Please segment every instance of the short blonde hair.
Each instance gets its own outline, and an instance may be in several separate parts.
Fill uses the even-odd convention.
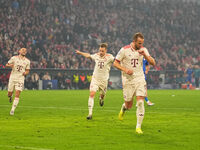
[[[100,47],[103,48],[107,49],[108,48],[108,44],[106,43],[102,43],[101,42]]]
[[[137,41],[138,37],[142,39],[144,39],[144,37],[142,33],[140,32],[136,33],[135,33],[133,37],[133,41]]]

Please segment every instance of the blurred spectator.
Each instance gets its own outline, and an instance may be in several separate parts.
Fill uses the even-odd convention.
[[[88,89],[91,82],[92,78],[92,74],[90,73],[88,73],[87,76],[87,87]]]
[[[63,76],[59,71],[55,78],[56,79],[58,80],[58,89],[63,89],[63,80],[64,82]]]
[[[78,73],[77,73],[73,75],[73,85],[74,89],[79,89],[78,82],[79,84],[79,77]]]
[[[47,71],[44,76],[41,78],[44,80],[51,80],[51,77]]]
[[[85,89],[86,88],[87,80],[86,82],[86,77],[84,73],[82,73],[79,77],[79,88],[81,89]]]
[[[187,75],[187,87],[189,90],[189,86],[192,82],[192,76],[193,70],[191,65],[190,64],[186,71]]]
[[[32,89],[32,85],[31,76],[29,75],[27,76],[26,76],[24,85],[24,89]]]
[[[64,85],[65,89],[72,89],[72,81],[71,78],[72,80],[71,76],[66,73],[64,75]]]
[[[42,80],[43,80],[43,89],[45,89],[45,86],[46,86],[46,89],[52,89],[53,85],[52,85],[52,82],[50,81],[51,80],[51,77],[48,72],[47,72],[43,75]],[[44,83],[46,83],[46,85]],[[47,83],[46,82],[47,82]]]
[[[40,79],[38,74],[35,72],[31,75],[31,77],[32,89],[38,89],[38,85],[39,87],[38,83],[39,85],[39,79]]]
[[[12,2],[12,6],[14,9],[18,9],[19,7],[19,2],[16,0],[15,0]]]

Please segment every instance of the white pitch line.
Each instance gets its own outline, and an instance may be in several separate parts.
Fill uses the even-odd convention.
[[[52,107],[54,106],[50,107],[44,107],[38,106],[40,107],[32,106],[19,106],[17,107],[27,108],[42,109],[56,109],[71,110],[82,110],[87,111],[88,109],[87,108],[75,107],[71,108],[73,107]],[[102,109],[102,110],[106,111],[115,112],[119,110],[110,109],[112,110],[110,110]],[[9,105],[0,105],[0,107],[12,107]],[[99,109],[100,111],[100,108]]]
[[[51,107],[47,106],[49,107],[44,106],[46,107],[42,106],[29,106],[25,105],[23,106],[19,106],[17,107],[29,108],[44,109],[60,109],[75,110],[88,110],[88,109],[75,106],[73,107],[74,106],[68,107],[61,107],[49,106]],[[170,108],[158,108],[154,106],[152,106],[152,109],[161,110],[165,110],[163,109],[170,110],[194,110],[194,108],[184,108],[180,107]],[[105,111],[116,110],[118,111],[119,108],[115,107],[107,107],[101,110],[109,109],[111,110],[107,110]],[[0,107],[11,107],[11,105],[0,105]],[[146,106],[149,107],[151,106]],[[100,107],[99,109],[101,109]]]
[[[50,149],[42,148],[30,147],[16,146],[4,145],[0,145],[0,147],[2,147],[7,148],[5,147],[9,148],[20,149],[33,150],[56,150],[54,149]]]
[[[29,106],[17,106],[20,107],[24,108],[39,109],[55,109],[70,110],[86,111],[88,110],[87,108],[83,108],[74,106],[73,108],[73,106],[69,107],[45,107]],[[105,108],[109,108],[111,109],[94,108],[96,109],[108,112],[119,112],[119,109],[115,107],[107,107]],[[153,108],[152,106],[152,109],[156,109],[157,110],[162,109],[160,110],[164,109],[171,110],[169,109],[174,110],[195,110],[192,108]],[[154,114],[161,114],[176,115],[180,113],[176,112],[157,112],[153,111],[155,112],[147,112],[145,113]],[[9,105],[0,105],[0,107],[12,107]],[[195,114],[195,116],[200,116],[200,114]]]

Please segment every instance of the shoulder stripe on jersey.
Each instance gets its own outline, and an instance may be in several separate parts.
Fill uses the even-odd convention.
[[[129,45],[127,45],[122,48],[126,49],[131,48],[131,46]]]

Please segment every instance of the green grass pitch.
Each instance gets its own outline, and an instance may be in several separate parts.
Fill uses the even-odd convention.
[[[89,91],[87,90],[75,90],[67,91],[69,90],[52,91],[49,90],[45,91],[23,91],[21,95],[20,101],[14,116],[10,116],[9,113],[11,105],[8,101],[6,91],[0,91],[0,150],[25,150],[99,150],[158,150],[200,150],[200,91],[182,90],[148,90],[149,99],[153,101],[156,105],[150,107],[145,104],[145,116],[142,127],[144,134],[138,136],[135,132],[136,120],[136,112],[135,101],[132,109],[126,113],[123,121],[118,121],[118,114],[123,102],[121,90],[108,90],[103,108],[99,106],[98,95],[96,95],[93,116],[93,120],[85,120],[89,110],[87,107]]]

